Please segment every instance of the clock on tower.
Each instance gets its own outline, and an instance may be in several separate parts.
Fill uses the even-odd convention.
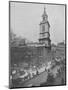
[[[50,35],[49,31],[50,25],[48,21],[48,16],[45,10],[45,9],[44,7],[44,12],[42,16],[43,19],[42,20],[40,23],[40,35],[39,42],[43,44],[44,43],[46,47],[50,47],[51,45]]]

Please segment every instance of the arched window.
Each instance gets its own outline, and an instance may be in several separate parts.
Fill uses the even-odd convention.
[[[43,25],[42,28],[42,33],[45,32],[45,25]]]

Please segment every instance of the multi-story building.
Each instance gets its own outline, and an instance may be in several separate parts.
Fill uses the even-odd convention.
[[[65,46],[64,42],[60,42],[60,44],[59,42],[56,48],[56,55],[57,57],[61,57],[65,58]]]

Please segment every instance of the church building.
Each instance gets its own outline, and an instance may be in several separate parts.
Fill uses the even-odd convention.
[[[44,7],[44,12],[42,16],[42,20],[39,25],[40,25],[40,34],[39,43],[41,44],[45,44],[45,47],[51,47],[50,32],[49,31],[50,25],[48,21],[48,16]]]

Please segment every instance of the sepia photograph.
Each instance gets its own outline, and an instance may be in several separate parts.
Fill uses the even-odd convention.
[[[9,88],[24,88],[39,87],[43,87],[58,86],[62,86],[66,85],[66,4],[47,3],[30,2],[26,2],[22,1],[23,2],[17,1],[9,1]]]

